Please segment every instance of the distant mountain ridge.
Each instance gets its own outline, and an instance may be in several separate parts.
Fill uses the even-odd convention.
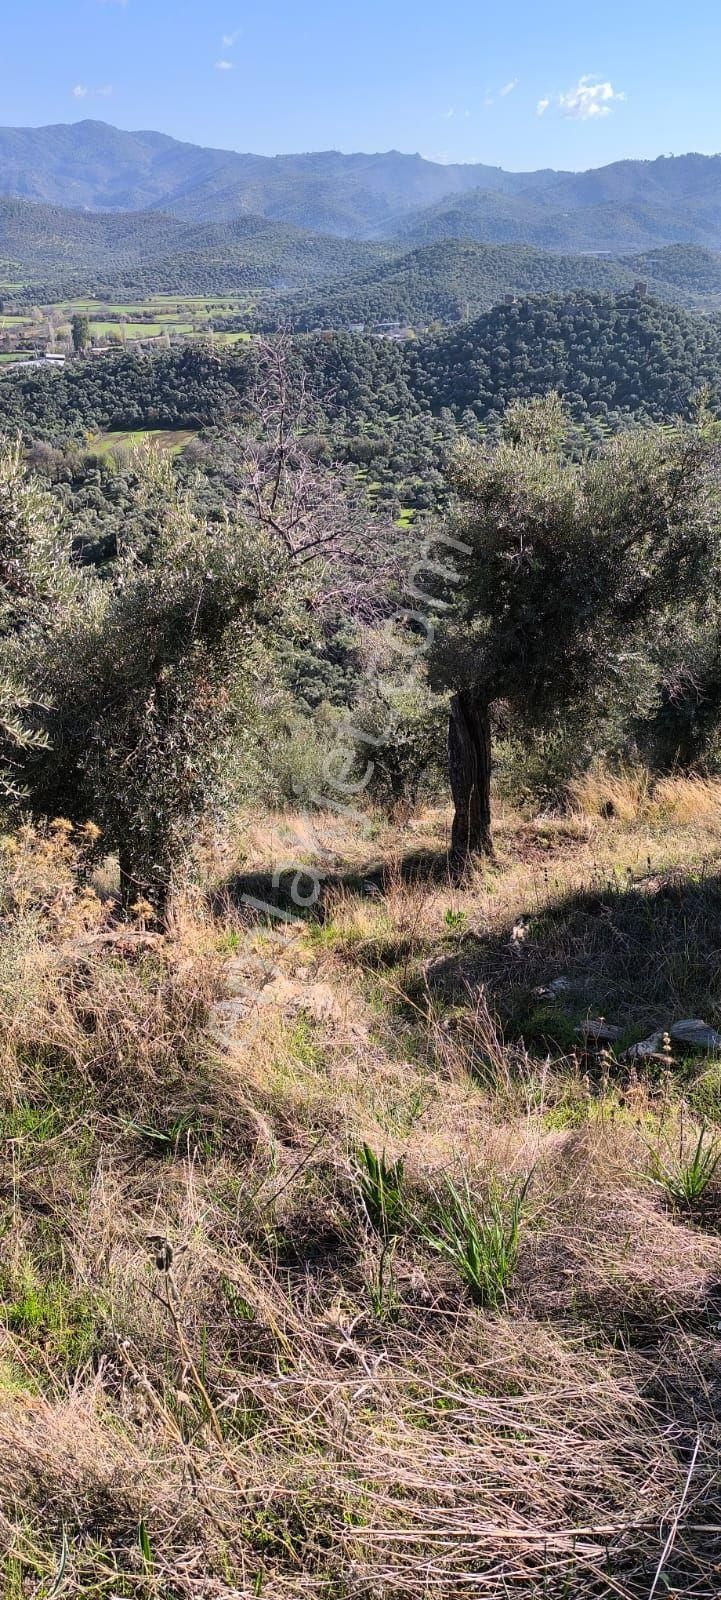
[[[627,160],[581,173],[543,171],[518,173],[483,164],[441,164],[395,151],[366,155],[331,151],[270,157],[199,147],[153,131],[127,132],[102,122],[88,120],[39,128],[0,128],[0,195],[95,212],[163,211],[192,224],[226,223],[253,216],[306,231],[357,239],[401,238],[407,249],[451,237],[482,243],[521,243],[558,251],[641,251],[675,243],[695,243],[713,249],[721,249],[721,157],[692,154],[646,161]]]
[[[162,209],[195,221],[226,221],[245,212],[319,231],[352,234],[376,232],[384,225],[394,226],[405,212],[431,205],[446,196],[483,185],[486,189],[515,190],[538,175],[509,174],[490,166],[446,166],[394,151],[373,155],[344,155],[334,151],[270,157],[198,147],[155,132],[128,133],[96,120],[31,129],[0,128],[0,194],[96,211]]]

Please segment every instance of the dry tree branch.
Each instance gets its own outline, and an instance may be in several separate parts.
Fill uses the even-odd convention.
[[[400,578],[401,566],[397,532],[373,512],[341,463],[321,464],[314,456],[309,435],[323,406],[309,392],[307,378],[293,354],[288,335],[282,334],[258,342],[257,367],[250,405],[251,425],[243,441],[243,484],[240,503],[251,520],[278,542],[295,569],[313,567],[315,580],[314,610],[341,605],[366,620],[380,615],[391,584]]]

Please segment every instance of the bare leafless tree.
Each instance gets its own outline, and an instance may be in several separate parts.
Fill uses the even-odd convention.
[[[319,462],[312,446],[316,425],[322,413],[322,403],[311,393],[301,364],[294,360],[290,337],[284,333],[259,341],[255,351],[255,378],[251,392],[249,428],[243,441],[241,501],[246,514],[281,542],[294,566],[315,565],[317,604],[325,608],[340,605],[369,620],[378,615],[401,568],[398,533],[390,520],[378,517],[343,465]]]

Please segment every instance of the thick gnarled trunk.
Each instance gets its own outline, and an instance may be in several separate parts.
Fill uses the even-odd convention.
[[[490,793],[491,771],[491,731],[489,707],[483,699],[470,689],[456,692],[451,701],[448,746],[450,782],[455,810],[452,832],[450,859],[454,870],[462,871],[474,855],[492,854]]]

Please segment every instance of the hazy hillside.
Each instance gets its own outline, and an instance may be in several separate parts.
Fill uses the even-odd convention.
[[[662,207],[677,203],[688,204],[692,202],[701,208],[719,201],[721,178],[721,157],[690,153],[680,156],[661,156],[654,160],[625,160],[612,163],[604,167],[577,173],[558,173],[543,191],[549,207],[591,207],[608,204],[643,204]]]
[[[663,284],[669,290],[674,289],[685,295],[696,296],[716,296],[721,294],[721,255],[699,246],[691,245],[675,245],[648,252],[633,258],[626,258],[627,265],[632,268],[637,276],[642,276],[654,281],[654,287]]]
[[[393,228],[403,212],[432,204],[444,196],[484,184],[487,189],[513,189],[533,180],[533,175],[510,174],[482,165],[443,165],[397,152],[343,155],[335,151],[271,157],[202,148],[153,132],[129,133],[89,119],[76,124],[33,129],[0,129],[0,193],[95,210],[167,209],[193,220],[223,220],[248,212],[318,230],[354,234]]]
[[[399,152],[344,154],[334,151],[266,157],[198,147],[155,132],[124,132],[96,120],[41,128],[0,130],[0,194],[96,211],[163,210],[192,222],[221,222],[251,215],[316,232],[358,237],[401,235],[416,245],[451,236],[486,242],[517,242],[557,250],[642,250],[673,242],[690,242],[721,248],[721,157],[692,154],[649,161],[625,161],[583,173],[513,173],[481,164],[444,165]]]
[[[291,324],[297,331],[399,320],[419,328],[432,322],[450,323],[467,320],[490,308],[506,296],[581,291],[631,291],[639,279],[645,280],[655,296],[690,309],[716,310],[721,302],[721,256],[704,248],[690,245],[667,246],[653,252],[612,258],[556,253],[518,244],[484,244],[450,238],[365,266],[362,271],[327,283],[325,287],[308,295],[296,292],[265,303],[259,316],[266,327]]]
[[[279,302],[278,316],[291,319],[297,329],[396,320],[422,325],[431,321],[454,322],[486,310],[507,293],[542,293],[569,289],[608,290],[631,288],[638,273],[620,263],[588,257],[555,255],[522,245],[483,245],[468,241],[449,239],[417,248],[397,258],[375,265],[349,280],[344,279],[308,299],[286,298]]]
[[[380,243],[319,235],[251,215],[226,223],[193,224],[162,212],[94,213],[14,199],[0,199],[0,255],[17,264],[30,283],[45,285],[48,294],[74,282],[87,283],[88,288],[121,283],[178,293],[244,286],[286,288],[322,284],[326,279],[369,269],[385,259],[389,250]]]
[[[29,294],[43,301],[79,291],[130,290],[179,293],[231,292],[239,288],[267,292],[260,320],[268,327],[286,321],[299,329],[398,319],[415,324],[458,321],[486,310],[507,294],[630,289],[638,277],[648,278],[655,294],[691,308],[715,308],[721,299],[721,256],[701,245],[678,244],[609,257],[544,249],[523,242],[483,243],[451,233],[458,205],[424,213],[415,231],[422,232],[430,220],[451,234],[410,248],[407,241],[361,240],[297,228],[252,214],[224,222],[195,223],[157,210],[134,212],[93,212],[13,198],[0,198],[0,261],[8,261],[7,278],[24,280]],[[496,209],[522,206],[521,201],[500,195],[490,197]],[[473,196],[468,197],[464,217],[473,217]]]
[[[668,244],[692,242],[712,249],[721,247],[721,175],[719,171],[719,203],[707,197],[701,202],[682,200],[655,205],[647,201],[608,200],[604,203],[553,208],[548,197],[531,192],[520,195],[494,193],[481,189],[447,200],[405,220],[400,232],[409,244],[419,244],[452,237],[484,242],[530,244],[542,249],[609,253],[644,250]]]

